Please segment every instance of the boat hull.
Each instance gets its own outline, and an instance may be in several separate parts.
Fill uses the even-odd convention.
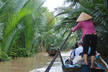
[[[81,68],[68,68],[64,66],[62,66],[63,72],[81,72]]]
[[[77,68],[73,68],[62,66],[63,72],[81,72],[81,67]],[[90,72],[105,72],[105,70],[103,69],[90,69]]]

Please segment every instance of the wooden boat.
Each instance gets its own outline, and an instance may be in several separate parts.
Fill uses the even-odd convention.
[[[74,68],[62,66],[63,72],[81,72],[81,67],[78,67]],[[106,72],[104,71],[106,70],[102,69],[98,68],[100,69],[91,69],[91,71],[89,72]]]
[[[55,55],[57,51],[56,49],[50,49],[49,48],[48,53],[50,56],[55,56]]]
[[[54,46],[55,45],[51,44],[47,51],[50,57],[51,56],[55,56],[55,55],[57,51]]]
[[[77,67],[70,67],[65,64],[66,65],[62,65],[63,72],[81,72],[81,67],[83,66],[77,66],[79,67],[75,66]],[[99,67],[96,63],[95,66],[95,68],[91,69],[90,68],[90,72],[105,72],[104,68]]]
[[[81,71],[81,67],[76,67],[74,68],[68,67],[64,65],[65,66],[62,65],[63,72],[80,72]]]

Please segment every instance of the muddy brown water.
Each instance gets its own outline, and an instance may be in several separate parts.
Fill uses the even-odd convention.
[[[35,57],[31,57],[25,58],[21,57],[16,59],[10,60],[12,61],[0,62],[0,72],[44,72],[46,69],[48,65],[53,58],[54,57],[48,56],[49,55],[45,52],[41,53],[38,53]],[[60,58],[58,57],[51,68],[49,72],[63,72],[61,67],[62,65],[60,61]],[[66,52],[62,52],[63,59],[67,59],[70,53],[70,51]],[[101,65],[105,67],[103,63],[98,60],[98,61]],[[108,72],[107,70],[106,72]]]

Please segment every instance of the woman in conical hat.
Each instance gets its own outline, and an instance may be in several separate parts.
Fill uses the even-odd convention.
[[[83,55],[85,64],[89,65],[88,64],[87,60],[87,56],[89,45],[91,48],[91,68],[93,68],[93,64],[95,59],[95,54],[97,42],[97,38],[96,31],[95,31],[93,23],[91,19],[92,19],[92,16],[91,16],[84,12],[82,12],[76,21],[77,22],[79,23],[73,28],[72,27],[72,32],[74,32],[78,29],[80,28],[82,32],[82,36],[80,41],[83,41],[83,48],[84,46]]]

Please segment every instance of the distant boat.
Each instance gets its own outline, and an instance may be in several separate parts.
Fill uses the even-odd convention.
[[[55,56],[55,55],[57,51],[54,47],[54,46],[55,45],[51,44],[47,51],[50,57],[51,56]]]
[[[48,51],[49,56],[55,56],[55,55],[57,51],[56,49],[50,48]]]

